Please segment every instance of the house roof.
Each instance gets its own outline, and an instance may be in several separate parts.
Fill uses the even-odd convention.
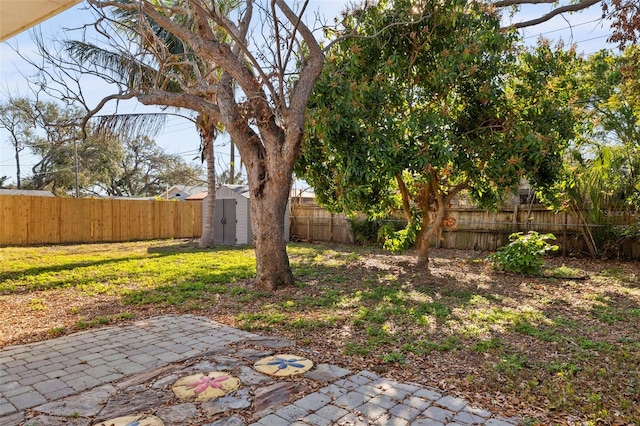
[[[0,0],[0,42],[8,39],[27,29],[32,27],[57,14],[81,2],[83,0]]]
[[[169,193],[178,192],[182,192],[187,193],[193,195],[207,190],[207,186],[195,186],[179,185],[175,185],[171,187],[170,187],[168,191]]]
[[[202,200],[207,197],[208,193],[207,191],[203,191],[189,196],[184,199],[188,201],[198,200]]]
[[[0,189],[0,195],[10,195],[31,196],[52,197],[56,196],[50,191],[42,190],[29,190],[7,189]]]

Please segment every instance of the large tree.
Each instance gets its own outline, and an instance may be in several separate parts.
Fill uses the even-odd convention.
[[[251,194],[251,217],[257,261],[257,285],[270,291],[281,285],[290,285],[294,282],[286,251],[284,229],[284,216],[291,184],[293,167],[303,132],[305,107],[316,79],[321,72],[323,55],[318,42],[306,23],[303,15],[308,2],[304,1],[296,14],[284,0],[259,3],[252,1],[237,1],[232,15],[227,16],[217,2],[198,0],[163,2],[144,0],[138,2],[89,0],[103,18],[96,24],[103,34],[119,34],[102,40],[106,43],[121,41],[120,45],[100,46],[85,41],[69,42],[68,49],[74,55],[66,65],[105,78],[109,83],[117,85],[116,94],[103,100],[98,109],[110,100],[135,98],[142,103],[190,109],[223,125],[238,148],[246,166]],[[121,25],[109,12],[115,9],[134,16],[129,22],[127,39],[123,40],[122,31],[114,30],[108,24]],[[184,46],[188,55],[176,54],[168,47],[159,29],[168,33]],[[260,33],[250,36],[255,28],[261,28]],[[211,78],[217,70],[221,77]]]
[[[57,193],[71,192],[79,185],[77,148],[79,131],[78,125],[82,116],[79,110],[74,107],[66,107],[51,101],[42,101],[37,99],[32,102],[34,137],[29,143],[30,151],[36,156],[37,161],[32,167],[32,174],[29,178],[29,187],[36,189],[43,189],[47,188]]]
[[[65,193],[67,188],[74,188],[74,147],[77,140],[78,124],[82,117],[76,108],[63,106],[54,102],[24,97],[22,98],[9,98],[4,105],[0,106],[0,126],[8,131],[14,150],[17,173],[17,188],[40,189],[47,188],[57,192]],[[31,167],[32,174],[25,179],[22,175],[20,160],[21,152],[27,148],[36,157],[36,163]]]
[[[523,52],[518,61],[513,53],[513,38],[500,30],[498,18],[485,7],[465,0],[413,2],[412,1],[380,1],[376,8],[368,10],[354,37],[346,38],[332,49],[312,99],[305,142],[297,171],[314,187],[319,200],[334,210],[363,210],[374,214],[389,208],[397,192],[409,226],[401,236],[410,240],[415,231],[419,264],[428,265],[429,238],[446,223],[448,207],[455,195],[466,189],[475,200],[486,205],[495,205],[504,190],[516,189],[523,177],[540,187],[550,184],[561,163],[561,153],[573,134],[574,115],[571,106],[571,91],[566,87],[567,63],[574,53],[555,52],[546,44],[535,52]],[[345,34],[354,32],[353,24],[346,20]]]

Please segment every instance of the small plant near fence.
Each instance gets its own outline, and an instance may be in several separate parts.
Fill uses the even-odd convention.
[[[557,251],[559,246],[550,244],[545,240],[555,240],[556,238],[552,233],[540,234],[534,231],[529,231],[526,235],[521,232],[511,234],[509,238],[511,242],[508,245],[501,247],[494,253],[489,256],[488,260],[492,262],[495,269],[508,272],[528,274],[529,275],[541,275],[544,263],[543,256],[550,251]]]
[[[407,235],[406,225],[406,221],[390,219],[366,219],[348,218],[350,230],[353,234],[355,242],[362,245],[381,245],[385,248],[393,252],[408,248],[410,248],[415,240],[415,232],[413,236],[413,241],[410,240],[411,236]],[[389,239],[394,241],[388,243]],[[395,246],[400,247],[394,250]]]
[[[355,243],[363,245],[370,244],[378,244],[378,231],[381,226],[381,222],[378,220],[348,218],[349,226],[354,236]]]
[[[378,237],[383,243],[383,247],[393,253],[395,253],[412,248],[415,244],[419,230],[417,226],[410,224],[401,229],[398,229],[398,223],[387,223],[380,228],[378,232]]]

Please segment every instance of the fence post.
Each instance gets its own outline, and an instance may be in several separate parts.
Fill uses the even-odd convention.
[[[567,230],[568,214],[566,210],[564,211],[563,224],[563,256],[567,256],[567,244],[568,246],[567,237]]]
[[[334,214],[332,213],[331,212],[329,224],[330,242],[333,242],[333,236],[334,238],[333,231],[333,222]]]
[[[513,233],[518,232],[518,227],[519,229],[518,222],[518,212],[519,204],[514,204],[513,213]]]

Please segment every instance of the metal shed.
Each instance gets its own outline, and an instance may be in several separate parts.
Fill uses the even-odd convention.
[[[248,185],[224,185],[217,189],[216,194],[214,225],[214,240],[215,244],[236,245],[246,245],[253,244],[253,236],[251,228],[250,215],[250,193]],[[284,223],[286,240],[289,241],[289,206],[287,206]],[[207,220],[206,211],[203,211],[204,216],[204,220]]]

